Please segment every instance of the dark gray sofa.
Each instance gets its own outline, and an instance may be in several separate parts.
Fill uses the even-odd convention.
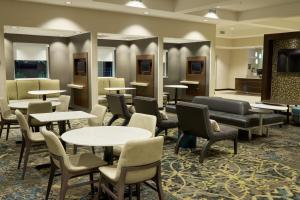
[[[194,103],[208,105],[210,118],[215,120],[220,123],[232,126],[242,130],[247,130],[249,133],[249,140],[252,136],[253,129],[259,128],[259,114],[254,114],[249,111],[251,108],[250,104],[246,101],[234,100],[217,97],[195,96],[192,102]],[[284,123],[285,117],[279,114],[263,114],[263,123],[265,127],[282,124]]]

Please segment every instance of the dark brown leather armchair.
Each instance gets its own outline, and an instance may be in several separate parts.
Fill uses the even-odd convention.
[[[167,134],[167,130],[171,128],[177,128],[178,126],[178,120],[176,119],[162,119],[162,117],[159,111],[157,101],[155,98],[146,97],[136,96],[134,99],[134,103],[135,109],[137,113],[141,113],[151,115],[153,115],[157,117],[157,125],[156,125],[158,129],[156,131],[156,135],[155,133],[156,137],[160,132],[165,131],[166,136]]]
[[[238,136],[237,130],[233,128],[225,126],[220,126],[221,132],[214,132],[212,129],[211,124],[209,119],[208,108],[206,105],[196,104],[195,103],[179,102],[176,107],[178,117],[179,125],[179,130],[180,136],[177,142],[176,148],[175,149],[175,153],[178,154],[179,150],[179,146],[181,141],[185,135],[192,135],[203,138],[207,140],[205,143],[200,156],[199,161],[202,163],[207,152],[210,146],[214,143],[223,140],[234,140],[234,153],[237,154],[237,150]]]
[[[129,122],[130,119],[132,115],[129,111],[126,104],[125,98],[123,94],[109,94],[111,95],[107,95],[107,100],[109,109],[113,116],[108,123],[109,126],[116,120],[119,118],[123,118],[124,120],[122,126],[126,126]]]

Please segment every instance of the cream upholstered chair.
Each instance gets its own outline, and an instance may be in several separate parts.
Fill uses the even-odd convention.
[[[131,118],[129,122],[128,127],[133,127],[145,129],[151,132],[153,137],[155,136],[156,124],[156,117],[152,115],[143,114],[139,113],[134,113]],[[122,149],[124,145],[117,145],[119,146],[114,146],[113,151],[114,156],[120,156]]]
[[[159,199],[163,199],[163,192],[161,182],[161,159],[163,151],[163,145],[164,139],[161,136],[148,139],[142,140],[131,141],[125,144],[120,156],[117,166],[109,166],[99,167],[100,175],[99,188],[102,188],[101,193],[104,192],[113,197],[113,199],[124,200],[124,193],[125,185],[129,185],[129,191],[131,191],[131,186],[134,185],[136,186],[138,199],[140,199],[140,184],[144,182],[149,186],[158,191]],[[151,185],[146,182],[152,179],[156,184],[155,188]],[[117,194],[114,193],[110,185],[114,185]],[[99,191],[99,196],[101,195]]]
[[[28,122],[29,126],[31,127],[38,128],[42,126],[46,126],[50,124],[48,123],[40,122],[37,120],[31,117],[30,114],[41,113],[48,113],[52,112],[52,106],[51,102],[36,102],[32,103],[29,103],[27,112]]]
[[[0,99],[0,115],[1,119],[0,126],[0,137],[1,139],[2,132],[4,128],[5,124],[7,126],[6,129],[7,129],[6,140],[8,140],[8,139],[10,128],[12,128],[11,125],[17,125],[18,123],[18,122],[15,115],[10,109],[7,104],[7,101],[4,99]]]
[[[88,121],[89,126],[102,126],[103,124],[105,115],[107,111],[107,107],[106,107],[102,105],[96,105],[92,108],[91,113],[91,114],[96,116],[96,118],[90,118]]]
[[[59,95],[58,101],[61,103],[57,106],[56,107],[55,111],[58,112],[67,112],[69,111],[70,99],[71,97],[67,95],[61,95],[60,97]],[[69,129],[71,129],[71,125],[69,119],[67,122]]]
[[[96,118],[94,118],[88,119],[88,122],[89,126],[103,126],[104,122],[104,119],[107,109],[108,108],[102,105],[96,105],[92,108],[91,113],[91,114],[96,116]],[[73,153],[76,154],[77,152],[77,145],[74,145],[73,149]],[[96,148],[92,147],[92,150],[95,155],[95,149]]]
[[[67,190],[70,188],[76,187],[84,185],[91,184],[92,193],[94,190],[94,183],[98,181],[93,179],[93,174],[98,172],[98,168],[107,164],[107,163],[96,156],[92,154],[88,153],[77,155],[70,155],[72,156],[67,155],[58,137],[54,133],[43,128],[42,133],[45,139],[50,155],[51,164],[50,175],[46,195],[46,200],[49,198],[49,194],[52,186],[54,176],[57,169],[61,169],[61,187],[59,200],[64,200]],[[84,176],[89,174],[90,181],[77,184],[69,185],[69,180],[80,176]]]
[[[19,169],[21,164],[24,152],[25,149],[25,154],[23,168],[22,179],[24,179],[26,171],[28,161],[30,152],[31,153],[42,153],[39,151],[31,152],[31,147],[35,144],[41,144],[45,143],[44,137],[38,132],[33,133],[30,129],[26,119],[24,115],[18,110],[15,111],[15,112],[18,122],[19,122],[22,135],[22,144],[19,159],[18,165],[18,169]]]

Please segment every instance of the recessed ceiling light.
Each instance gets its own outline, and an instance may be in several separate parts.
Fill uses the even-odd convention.
[[[218,17],[216,9],[209,9],[207,14],[205,16],[206,18],[215,19],[219,19],[219,15]]]
[[[149,15],[149,12],[147,11],[144,12],[145,15]]]
[[[140,8],[146,8],[146,7],[142,1],[143,0],[131,0],[127,2],[126,5],[126,6]]]
[[[215,7],[218,8],[218,9],[222,7],[218,5]]]
[[[73,3],[71,1],[67,1],[66,0],[65,4],[69,5]]]

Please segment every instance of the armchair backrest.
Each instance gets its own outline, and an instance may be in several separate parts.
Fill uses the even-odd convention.
[[[128,125],[129,127],[133,127],[145,129],[151,132],[153,137],[155,136],[156,122],[156,116],[144,114],[138,113],[134,113],[131,118]]]
[[[212,134],[212,130],[209,118],[208,107],[205,105],[198,104],[194,103],[183,102],[179,102],[176,107],[176,110],[178,118],[179,125],[179,129],[185,133],[188,134],[203,138],[208,139],[210,138]]]
[[[122,172],[122,168],[127,167],[142,166],[157,162],[161,160],[163,151],[163,144],[164,140],[162,136],[158,136],[160,137],[155,137],[147,139],[141,140],[131,141],[125,144],[120,156],[117,168],[117,177],[119,178]],[[131,171],[126,174],[125,183],[139,182],[143,181],[154,177],[157,171],[156,167],[151,168],[153,169]]]
[[[58,100],[60,103],[60,105],[56,106],[56,111],[59,112],[67,112],[69,109],[70,100],[70,96],[66,95],[62,95],[60,96],[59,96]]]
[[[21,111],[17,110],[15,112],[17,119],[18,123],[19,123],[22,134],[26,141],[27,140],[32,140],[33,136],[32,134],[33,134],[29,127],[28,123],[25,117]]]
[[[126,103],[124,95],[120,94],[110,94],[108,95],[107,96],[107,100],[110,111],[113,115],[117,115],[121,117],[128,118],[132,117],[126,105]]]
[[[29,103],[28,106],[27,113],[28,119],[28,123],[32,126],[38,124],[44,124],[42,123],[41,123],[37,120],[31,117],[30,114],[43,113],[51,113],[52,111],[52,106],[51,102],[35,102],[33,103]]]
[[[104,119],[107,109],[107,107],[100,105],[96,105],[92,108],[91,113],[92,114],[96,116],[96,118],[90,118],[88,121],[89,126],[102,126],[104,121]]]
[[[141,113],[149,115],[153,115],[157,117],[157,123],[159,124],[162,120],[161,116],[159,112],[157,100],[155,98],[147,97],[136,96],[134,99],[134,103],[135,109],[137,113]]]
[[[125,87],[125,79],[123,78],[114,78],[110,79],[110,87]],[[124,90],[120,90],[120,94],[125,94],[125,91]],[[111,91],[110,93],[116,93],[115,91]]]

